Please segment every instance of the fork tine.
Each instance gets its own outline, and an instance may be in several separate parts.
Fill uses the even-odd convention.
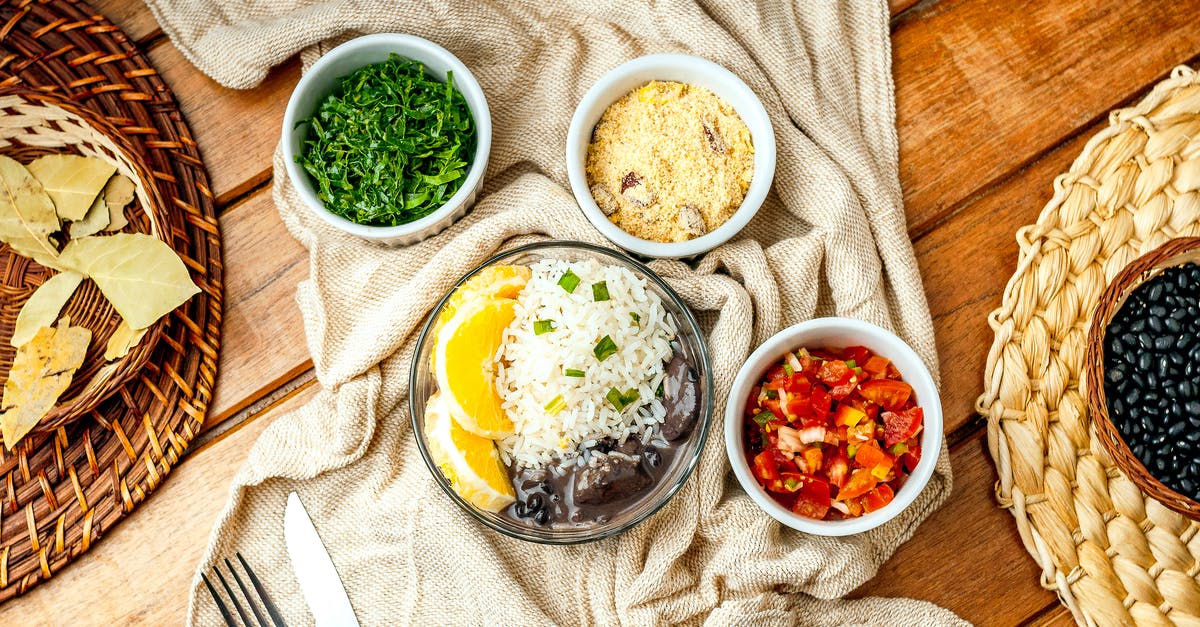
[[[206,575],[202,573],[202,578],[207,588],[215,602],[225,622],[228,627],[237,627],[228,609]]]
[[[286,627],[284,620],[259,579],[241,554],[237,551],[236,556],[258,594],[275,627]]]
[[[243,625],[249,627],[250,623],[244,609],[237,599],[237,598],[216,565],[214,565],[213,569],[229,597],[231,602],[241,619]]]
[[[223,558],[228,570],[229,570],[247,602],[257,622],[260,627],[268,627],[258,607],[254,600],[254,596],[250,594],[236,570],[228,558]]]

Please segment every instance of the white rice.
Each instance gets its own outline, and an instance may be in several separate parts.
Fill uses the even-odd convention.
[[[503,462],[524,467],[540,467],[557,458],[570,458],[608,436],[622,443],[631,436],[647,442],[665,415],[665,407],[655,393],[663,379],[676,329],[657,294],[648,289],[645,281],[625,268],[600,264],[593,260],[574,262],[543,260],[531,266],[532,277],[517,299],[515,319],[505,331],[502,346],[497,355],[497,387],[506,412],[515,424],[515,434],[497,442]],[[619,412],[605,396],[614,388],[623,393],[636,389],[639,398]],[[604,336],[611,337],[618,350],[602,362],[593,351]],[[581,281],[571,294],[557,283],[569,268]],[[605,280],[610,300],[594,302],[592,284]],[[554,320],[555,330],[539,335],[534,333],[534,321]],[[561,395],[566,407],[552,416],[545,407]],[[567,369],[583,370],[585,377],[569,377],[564,374]],[[636,313],[640,319],[636,324],[630,312]]]

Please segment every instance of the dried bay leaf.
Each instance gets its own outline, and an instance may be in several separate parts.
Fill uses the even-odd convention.
[[[149,328],[133,329],[126,320],[122,321],[108,341],[104,357],[106,361],[111,361],[125,357],[133,347],[137,345],[147,332]]]
[[[38,422],[52,411],[62,393],[67,390],[76,371],[83,363],[92,333],[85,327],[71,326],[69,318],[63,317],[56,327],[44,327],[27,343],[18,350],[4,386],[0,431],[7,449],[11,450]]]
[[[38,179],[53,202],[57,215],[64,220],[77,221],[83,219],[94,201],[116,170],[114,165],[101,159],[70,154],[53,154],[37,158],[26,167]]]
[[[91,278],[128,324],[135,329],[146,328],[199,292],[182,260],[165,242],[146,234],[119,233],[111,236],[92,236],[70,241],[60,257],[62,264]]]
[[[69,227],[69,234],[72,239],[85,237],[104,230],[110,223],[110,215],[108,207],[102,194],[96,198],[86,214],[81,220],[71,223]]]
[[[0,155],[0,239],[11,246],[17,253],[33,259],[44,266],[61,270],[56,247],[48,237],[60,229],[60,222],[52,201],[36,178],[20,163],[6,156]]]
[[[131,203],[135,196],[135,184],[131,179],[121,174],[116,174],[106,185],[103,194],[109,213],[109,223],[103,230],[108,231],[118,231],[122,229],[129,223],[125,215],[124,208]]]
[[[74,293],[84,277],[78,273],[69,271],[55,275],[43,283],[31,296],[22,307],[18,314],[10,344],[18,348],[30,341],[41,328],[52,326],[66,303]]]

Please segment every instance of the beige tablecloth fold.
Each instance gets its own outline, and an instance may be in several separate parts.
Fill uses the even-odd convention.
[[[283,549],[282,514],[287,491],[298,490],[329,548],[362,624],[654,624],[684,622],[783,624],[955,624],[957,617],[928,603],[905,600],[834,601],[865,581],[950,493],[951,473],[945,449],[929,487],[900,518],[870,533],[843,539],[812,537],[783,528],[761,512],[738,486],[726,464],[720,412],[695,475],[664,510],[616,539],[575,547],[548,547],[507,539],[476,524],[437,489],[417,452],[409,424],[407,376],[418,327],[442,293],[462,274],[502,248],[545,237],[606,243],[581,215],[567,189],[563,158],[566,129],[575,104],[598,76],[625,60],[651,52],[687,52],[711,59],[733,70],[760,96],[775,125],[779,151],[774,187],[759,215],[737,240],[710,253],[693,266],[671,260],[652,263],[698,314],[709,332],[719,409],[723,408],[735,372],[753,347],[784,326],[818,315],[850,315],[893,328],[938,372],[931,321],[905,223],[898,179],[887,6],[882,2],[653,1],[556,3],[455,0],[397,3],[380,0],[148,0],[171,40],[203,71],[230,88],[253,88],[271,67],[300,50],[306,67],[335,41],[364,32],[409,32],[437,41],[461,58],[477,76],[492,106],[495,134],[487,183],[476,209],[447,232],[414,247],[392,249],[375,246],[329,228],[299,202],[276,155],[274,198],[288,229],[310,251],[311,277],[298,285],[298,298],[321,391],[306,407],[280,418],[261,436],[237,476],[199,568],[240,550],[265,580],[291,622],[311,622]],[[219,616],[196,576],[188,621],[218,625]]]

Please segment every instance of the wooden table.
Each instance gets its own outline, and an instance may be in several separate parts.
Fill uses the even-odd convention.
[[[1039,571],[1020,543],[1013,520],[993,499],[995,472],[985,448],[986,426],[973,410],[992,336],[985,322],[1016,262],[1015,229],[1032,220],[1050,197],[1052,177],[1065,170],[1113,108],[1134,102],[1177,64],[1200,64],[1200,0],[1064,0],[1013,2],[986,0],[892,0],[892,34],[903,186],[910,234],[920,263],[937,333],[948,440],[956,479],[952,496],[856,595],[912,596],[943,605],[976,624],[1069,624],[1070,616],[1039,583]],[[184,620],[191,577],[233,476],[255,439],[276,417],[306,402],[316,390],[294,291],[308,273],[306,253],[286,232],[271,201],[271,156],[278,139],[284,107],[300,70],[296,58],[274,71],[258,89],[242,92],[223,89],[197,71],[169,41],[141,2],[101,0],[92,4],[137,40],[178,96],[210,171],[224,236],[227,298],[219,381],[206,428],[162,488],[80,560],[26,595],[0,606],[0,624],[175,624]]]

